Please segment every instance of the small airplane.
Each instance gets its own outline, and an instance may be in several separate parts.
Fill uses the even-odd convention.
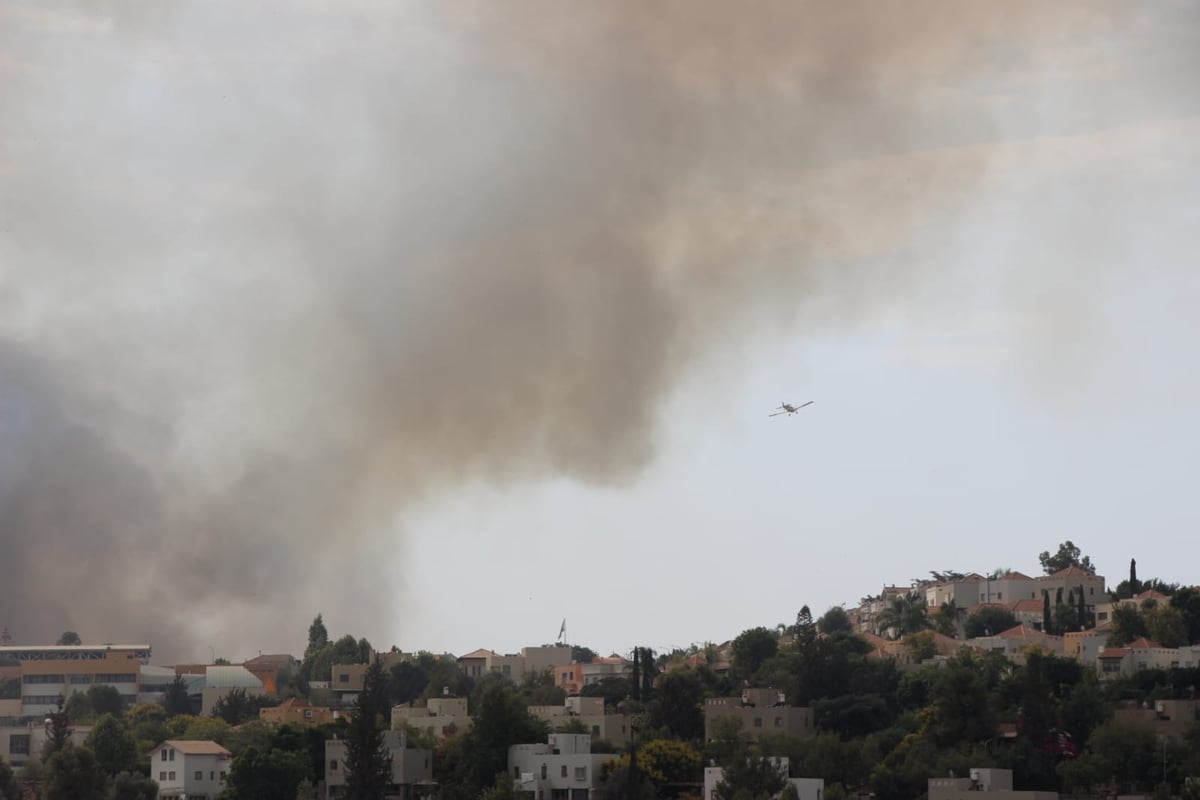
[[[801,409],[815,402],[811,400],[796,406],[791,405],[785,402],[778,406],[779,410],[767,416],[771,417],[785,414],[790,415],[797,413]]]

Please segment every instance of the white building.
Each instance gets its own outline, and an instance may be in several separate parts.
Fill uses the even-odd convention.
[[[549,735],[547,744],[522,744],[509,747],[508,766],[517,791],[533,793],[533,800],[548,800],[560,798],[567,800],[586,800],[592,795],[602,764],[615,757],[610,754],[590,754],[591,738],[588,734],[555,734]]]
[[[0,726],[0,761],[5,761],[15,769],[25,766],[32,760],[39,760],[49,737],[48,729],[44,721],[40,719],[27,725],[7,726]],[[72,726],[69,740],[76,745],[83,745],[91,730],[90,726]]]
[[[232,754],[214,741],[201,741],[167,740],[152,750],[149,755],[151,777],[157,781],[159,787],[158,800],[213,800],[224,790]]]
[[[389,730],[384,732],[384,742],[392,759],[392,784],[387,796],[401,800],[414,797],[417,787],[433,788],[432,750],[407,747],[407,734],[403,731]],[[346,740],[333,739],[325,741],[325,779],[327,800],[344,795],[347,778],[345,765],[346,751]]]
[[[589,733],[593,741],[603,740],[620,746],[630,741],[632,734],[632,718],[627,714],[605,714],[604,697],[595,697],[573,696],[567,698],[562,706],[528,706],[527,711],[532,715],[544,721],[554,729],[560,729],[564,726],[575,722],[584,726],[584,730]]]
[[[820,778],[788,778],[789,766],[789,759],[785,757],[775,757],[770,760],[789,784],[795,787],[801,800],[824,800],[824,780]],[[704,800],[717,800],[717,787],[724,779],[724,770],[720,767],[706,767],[704,774]]]

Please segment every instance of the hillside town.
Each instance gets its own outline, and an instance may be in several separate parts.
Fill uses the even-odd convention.
[[[330,637],[319,614],[313,621],[303,654],[262,654],[241,662],[157,664],[150,644],[88,644],[69,631],[54,644],[23,643],[5,626],[0,651],[0,798],[419,798],[751,798],[981,800],[1039,800],[1060,795],[1196,797],[1200,772],[1200,588],[1136,577],[1136,564],[1114,585],[1069,541],[1040,557],[1044,574],[938,572],[815,616],[803,605],[793,623],[749,628],[730,640],[659,653],[642,646],[606,656],[562,641],[501,653],[484,647],[461,655],[376,649],[364,639]]]

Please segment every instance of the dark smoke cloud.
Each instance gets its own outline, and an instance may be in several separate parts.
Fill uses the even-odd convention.
[[[7,2],[0,21],[0,618],[22,641],[49,640],[68,627],[93,638],[148,640],[162,652],[196,656],[207,646],[292,649],[312,612],[344,610],[359,632],[377,627],[376,596],[403,592],[403,514],[416,503],[468,481],[510,482],[560,476],[612,486],[631,481],[655,455],[657,408],[681,373],[715,347],[776,327],[828,325],[870,314],[939,274],[924,262],[985,181],[1028,155],[996,147],[1000,140],[1079,134],[1141,118],[1195,112],[1195,94],[1173,92],[1196,65],[1196,15],[1189,4],[848,2],[520,4],[224,3],[38,3]],[[1045,79],[1083,88],[1047,113]]]

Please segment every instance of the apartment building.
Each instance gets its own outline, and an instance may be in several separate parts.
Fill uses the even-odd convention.
[[[400,730],[384,731],[384,742],[392,761],[392,781],[386,796],[395,800],[408,800],[433,787],[432,750],[407,747],[407,734]],[[325,741],[325,780],[327,800],[344,796],[346,785],[345,759],[346,755],[346,741],[339,738]]]
[[[1048,791],[1014,791],[1012,787],[1012,771],[1005,769],[993,769],[971,768],[967,778],[929,778],[928,783],[927,796],[929,800],[1058,800],[1058,792]]]
[[[422,705],[398,705],[391,708],[391,729],[400,730],[407,727],[441,738],[465,731],[471,726],[472,720],[468,713],[468,702],[466,698],[445,696],[431,698]]]
[[[575,696],[566,698],[564,705],[554,706],[528,706],[527,709],[530,714],[544,721],[556,730],[573,723],[581,725],[591,737],[592,741],[606,741],[619,746],[628,743],[632,737],[632,717],[624,714],[605,714],[604,698]]]
[[[0,761],[6,761],[14,770],[24,766],[32,760],[39,760],[49,736],[49,729],[42,718],[24,725],[0,726]],[[73,744],[82,745],[91,731],[91,726],[76,726],[71,726],[70,740]]]
[[[766,733],[783,733],[796,738],[810,738],[815,732],[812,707],[789,706],[783,693],[771,688],[748,688],[738,697],[710,698],[705,701],[705,740],[712,740],[712,725],[718,718],[735,717],[741,720],[744,734],[752,738],[758,738]]]
[[[596,786],[602,764],[615,757],[610,754],[591,754],[591,736],[584,734],[567,734],[555,733],[549,735],[547,744],[520,744],[509,747],[508,766],[516,791],[531,793],[534,800],[548,800],[562,798],[566,800],[587,800]]]
[[[137,702],[140,686],[141,668],[149,663],[151,648],[147,645],[104,644],[71,646],[14,646],[0,647],[0,659],[17,660],[20,672],[21,690],[19,717],[43,716],[56,710],[60,697],[68,697],[73,693],[83,691],[94,685],[106,685],[117,689],[126,704],[133,705]]]

